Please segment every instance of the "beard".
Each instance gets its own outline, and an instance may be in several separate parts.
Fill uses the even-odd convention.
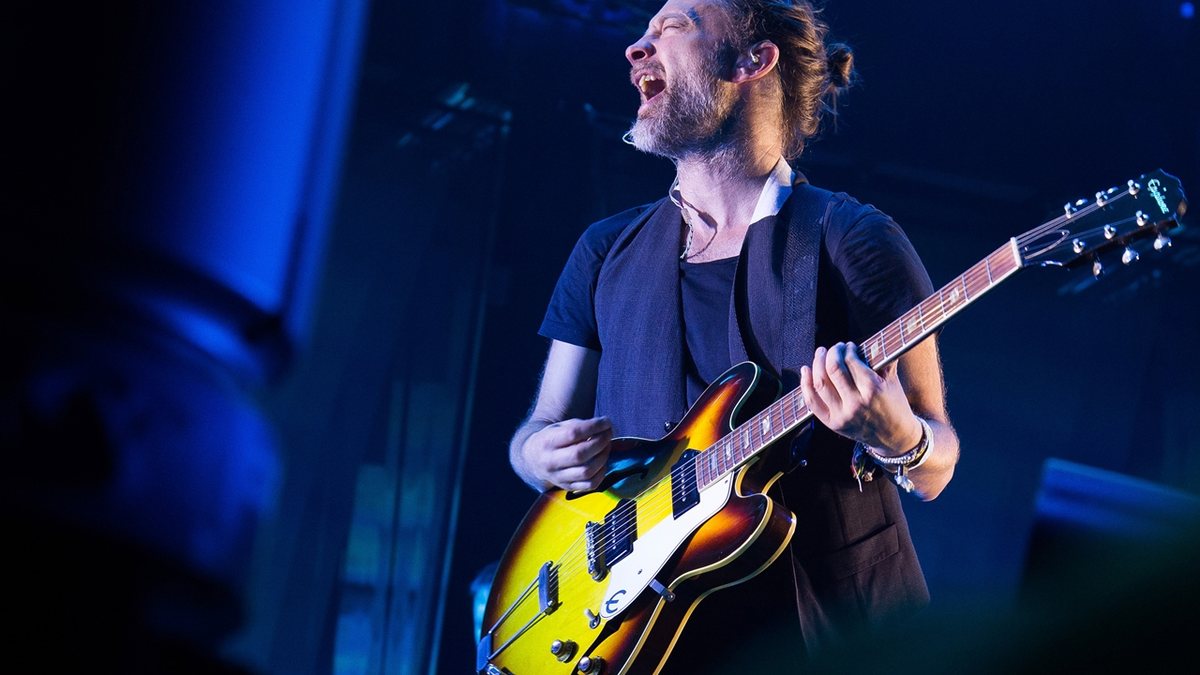
[[[732,139],[737,100],[732,87],[719,78],[720,66],[716,54],[709,54],[703,62],[678,73],[668,87],[654,98],[654,108],[640,114],[628,133],[631,143],[641,151],[676,160],[717,152]]]

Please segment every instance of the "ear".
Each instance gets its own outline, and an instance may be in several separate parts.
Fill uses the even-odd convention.
[[[733,79],[735,83],[755,81],[764,77],[776,67],[779,57],[779,48],[772,41],[766,40],[753,45],[739,56]]]

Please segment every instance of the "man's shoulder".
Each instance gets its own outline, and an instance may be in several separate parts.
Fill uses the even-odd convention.
[[[807,184],[807,188],[820,197],[828,205],[827,216],[825,220],[825,235],[827,239],[837,241],[850,234],[858,236],[869,236],[873,232],[883,230],[900,229],[893,218],[870,202],[863,201],[845,191],[837,191]]]
[[[831,218],[845,224],[850,224],[869,217],[881,217],[889,220],[890,217],[874,205],[868,202],[864,202],[847,192],[830,189],[808,183],[805,183],[806,188],[822,198],[830,207]]]
[[[610,249],[613,243],[628,227],[642,216],[660,204],[665,198],[656,201],[635,206],[591,223],[581,235],[581,243],[591,249],[604,250]]]

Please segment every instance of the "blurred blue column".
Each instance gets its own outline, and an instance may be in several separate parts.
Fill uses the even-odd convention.
[[[357,71],[365,0],[154,2],[74,7],[28,2],[8,8],[3,26],[8,145],[2,203],[5,223],[0,244],[1,440],[8,468],[0,474],[6,548],[5,615],[22,628],[13,643],[43,669],[80,667],[105,672],[230,672],[218,655],[220,643],[241,625],[245,576],[257,524],[270,513],[278,464],[274,433],[255,402],[256,393],[281,378],[304,343]]]

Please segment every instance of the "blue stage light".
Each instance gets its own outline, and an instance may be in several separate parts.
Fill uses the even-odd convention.
[[[1195,14],[1195,6],[1193,2],[1182,2],[1180,6],[1180,16],[1185,19],[1192,19]]]

